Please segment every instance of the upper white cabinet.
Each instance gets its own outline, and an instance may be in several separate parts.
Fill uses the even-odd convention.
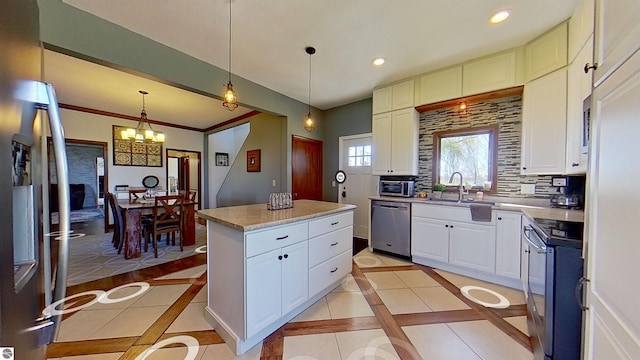
[[[455,67],[435,72],[421,77],[420,82],[420,104],[429,104],[450,99],[454,99],[462,96],[462,66],[457,66]]]
[[[377,114],[406,108],[413,107],[414,103],[415,86],[413,80],[407,81],[383,88],[374,90],[373,95],[373,114]]]
[[[588,41],[592,44],[593,40],[592,36],[594,28],[595,0],[581,0],[569,21],[568,59],[569,63],[573,62],[580,51]]]
[[[501,89],[512,87],[517,85],[517,56],[516,51],[511,51],[469,62],[463,65],[462,88],[462,96],[471,95]]]
[[[640,2],[636,0],[598,0],[596,3],[595,57],[598,67],[594,74],[594,85],[597,86],[616,69],[620,66],[640,48],[640,7]]]
[[[418,175],[418,150],[419,122],[418,113],[412,108],[402,109],[388,113],[373,115],[372,128],[372,173],[375,175]]]
[[[525,77],[526,81],[530,81],[567,65],[567,40],[568,36],[567,23],[565,22],[526,45],[525,50]]]
[[[588,40],[568,69],[567,100],[567,128],[566,151],[566,174],[579,174],[586,173],[587,168],[589,143],[588,145],[589,122],[590,112],[584,111],[585,107],[583,102],[588,101],[592,91],[592,71],[585,73],[584,68],[585,64],[591,63],[593,56],[593,47],[592,36]]]
[[[543,174],[563,174],[565,170],[567,99],[567,69],[561,69],[525,84],[523,95],[522,153],[521,170],[522,175]]]

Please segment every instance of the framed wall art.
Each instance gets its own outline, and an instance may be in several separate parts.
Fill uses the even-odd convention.
[[[229,166],[229,154],[227,153],[222,153],[216,152],[215,155],[215,165],[218,166]]]
[[[247,151],[247,172],[260,172],[261,170],[260,165],[261,159],[260,161],[260,156],[261,150],[259,149],[254,149],[256,150],[251,150]]]
[[[121,137],[121,132],[127,128],[123,126],[113,125],[113,165],[122,166],[134,166],[157,167],[163,167],[163,162],[162,155],[163,147],[161,143],[153,143],[137,142],[126,140]]]

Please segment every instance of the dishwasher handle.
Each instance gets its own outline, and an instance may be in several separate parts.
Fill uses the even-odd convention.
[[[407,205],[403,205],[401,204],[397,205],[377,204],[373,204],[372,207],[377,208],[387,209],[394,210],[407,210],[409,209]]]

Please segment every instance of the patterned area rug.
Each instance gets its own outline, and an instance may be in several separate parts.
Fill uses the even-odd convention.
[[[67,286],[75,285],[119,274],[153,266],[178,259],[194,255],[198,251],[207,251],[201,246],[206,245],[206,226],[196,223],[196,244],[191,246],[185,246],[182,252],[177,244],[173,246],[166,244],[164,235],[158,245],[158,258],[155,258],[153,248],[149,247],[148,253],[143,251],[141,257],[132,259],[124,259],[124,253],[118,254],[112,243],[113,232],[71,238]],[[75,229],[73,234],[82,234],[82,228]]]
[[[70,213],[70,223],[84,222],[96,220],[104,218],[104,214],[102,209],[98,208],[86,208],[78,210],[72,210]],[[59,213],[54,211],[51,215],[51,224],[59,224]]]

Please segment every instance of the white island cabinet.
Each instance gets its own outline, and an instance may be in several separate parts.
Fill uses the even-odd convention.
[[[273,211],[267,210],[266,204],[199,210],[198,216],[207,220],[207,249],[208,303],[205,309],[205,316],[219,334],[237,355],[243,354],[341,283],[351,270],[353,227],[353,205],[307,200],[297,200],[293,208]]]

